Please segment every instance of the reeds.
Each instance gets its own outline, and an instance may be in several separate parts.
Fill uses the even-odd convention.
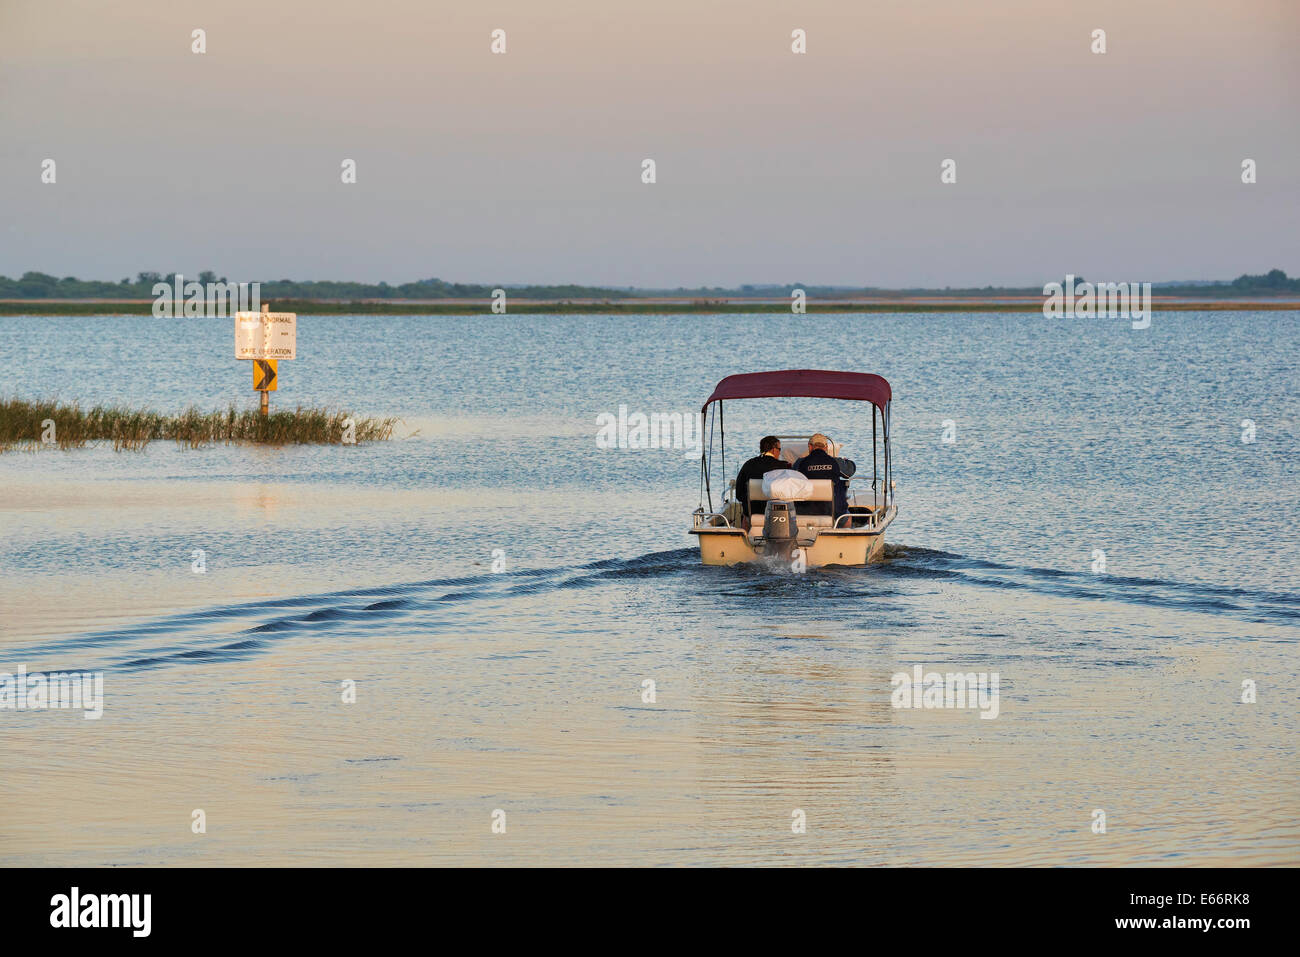
[[[275,412],[265,417],[255,410],[239,411],[232,405],[226,410],[206,413],[192,407],[175,416],[114,406],[95,406],[85,411],[77,404],[64,404],[51,400],[0,399],[0,451],[14,446],[80,448],[91,442],[111,442],[115,450],[140,450],[153,440],[172,439],[183,447],[199,447],[213,443],[298,444],[343,444],[345,439],[359,443],[389,439],[397,419],[352,418],[348,412],[299,407],[291,411]]]

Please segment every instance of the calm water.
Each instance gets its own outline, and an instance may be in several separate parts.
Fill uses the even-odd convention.
[[[1146,331],[1119,320],[1046,320],[1034,315],[731,317],[299,317],[299,360],[283,363],[273,405],[322,404],[403,419],[392,442],[355,448],[54,450],[0,454],[0,670],[104,670],[104,719],[67,712],[0,712],[7,767],[0,779],[0,864],[501,863],[758,864],[1300,864],[1296,656],[1300,622],[1299,314],[1158,314]],[[598,450],[596,416],[607,411],[690,412],[727,373],[799,366],[880,372],[894,385],[894,452],[900,509],[883,565],[811,572],[700,567],[687,527],[698,498],[698,459],[682,450]],[[235,361],[229,320],[0,318],[0,393],[173,409],[254,404],[248,363]],[[729,476],[765,433],[827,431],[870,469],[870,408],[831,401],[761,400],[727,406]],[[928,671],[998,672],[1001,714],[891,708],[891,675],[920,664]],[[206,812],[207,834],[191,833],[192,810]],[[506,811],[506,834],[491,833],[493,810]],[[342,681],[356,681],[357,703],[341,702]],[[806,813],[807,834],[791,833],[794,810]],[[1255,704],[1240,701],[1245,679],[1258,686]],[[1107,833],[1093,834],[1094,810],[1105,811]]]

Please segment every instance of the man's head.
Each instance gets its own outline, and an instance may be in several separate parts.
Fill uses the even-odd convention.
[[[808,445],[810,451],[820,448],[824,451],[829,451],[829,445],[830,441],[828,437],[821,433],[815,433],[810,437]]]
[[[774,456],[779,457],[781,450],[781,444],[779,439],[775,436],[764,436],[760,441],[760,454],[770,454]]]

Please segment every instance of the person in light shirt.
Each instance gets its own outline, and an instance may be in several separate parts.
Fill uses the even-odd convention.
[[[831,515],[834,519],[848,512],[847,496],[848,480],[856,471],[856,465],[850,459],[833,457],[830,453],[831,443],[827,436],[819,432],[809,438],[809,452],[794,462],[793,468],[812,480],[831,480],[833,496]],[[804,514],[827,514],[825,502],[800,503],[799,511]]]

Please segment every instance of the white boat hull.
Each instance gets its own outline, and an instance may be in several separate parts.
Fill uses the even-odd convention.
[[[793,547],[802,553],[804,566],[808,568],[831,566],[861,566],[879,560],[884,550],[885,532],[897,510],[892,505],[879,527],[871,529],[820,530],[812,539],[800,539]],[[770,543],[761,537],[753,538],[742,529],[725,526],[704,526],[690,529],[690,533],[697,536],[703,564],[725,566],[776,559],[795,561],[796,556],[788,542]]]

